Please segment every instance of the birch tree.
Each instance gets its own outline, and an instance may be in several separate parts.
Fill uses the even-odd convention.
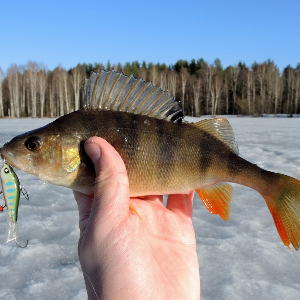
[[[27,74],[28,84],[30,92],[31,106],[31,115],[34,119],[37,115],[37,103],[36,99],[37,95],[37,81],[38,65],[34,62],[30,61],[27,65]]]
[[[71,72],[71,83],[73,88],[74,96],[74,107],[75,111],[79,110],[80,106],[80,89],[83,78],[81,66],[78,64]]]
[[[264,85],[266,69],[266,63],[264,63],[259,65],[258,65],[255,73],[259,84],[260,105],[260,113],[262,113],[262,114],[266,111],[264,110],[265,100],[265,94]]]
[[[143,79],[145,81],[147,81],[148,76],[147,75],[147,69],[146,67],[142,67],[141,69],[140,67],[139,73],[139,77]]]
[[[196,76],[193,76],[193,80],[192,84],[194,99],[194,115],[197,117],[201,116],[200,115],[200,104],[201,88],[201,84],[202,84],[200,76],[198,79]]]
[[[279,110],[281,110],[281,105],[280,97],[282,89],[282,83],[279,72],[278,70],[275,74],[274,81],[274,114],[277,114],[278,112],[278,107],[279,105]],[[279,102],[280,100],[280,103],[277,102]]]
[[[47,76],[44,68],[38,72],[38,80],[37,85],[39,97],[40,111],[40,117],[43,118],[44,114],[44,107],[46,94],[47,80]]]
[[[63,97],[66,109],[66,114],[69,114],[70,112],[70,101],[68,85],[68,75],[67,71],[61,68],[61,73],[63,93]]]
[[[201,73],[205,88],[205,114],[209,114],[209,105],[211,93],[209,92],[211,91],[212,75],[213,66],[208,66],[206,63],[201,70]]]
[[[150,64],[149,80],[151,81],[153,86],[157,86],[158,74],[158,72],[156,66],[152,64]]]
[[[65,115],[64,114],[64,99],[63,82],[62,69],[59,67],[58,67],[54,70],[53,74],[53,78],[55,83],[55,97],[57,100],[57,104],[58,110],[57,112],[59,116]]]
[[[230,71],[228,73],[229,77],[229,81],[228,81],[230,88],[232,92],[233,100],[233,108],[232,113],[234,114],[236,110],[237,91],[237,86],[238,80],[241,70],[240,66],[232,67],[231,65],[228,70]]]
[[[253,81],[252,70],[251,72],[248,68],[245,72],[246,72],[246,95],[248,106],[248,113],[250,116],[251,112],[251,87],[253,83]]]
[[[171,96],[175,98],[176,94],[177,80],[177,72],[175,70],[171,70],[171,71],[168,77],[168,89],[170,93],[170,97]]]
[[[2,84],[2,70],[0,66],[0,117],[4,117],[4,113],[3,100]]]
[[[56,77],[55,79],[54,72],[52,72],[51,76],[48,81],[48,89],[49,101],[49,105],[50,117],[53,118],[55,117],[53,116],[57,116],[56,110],[57,106],[58,105],[54,105],[55,91]]]
[[[167,91],[168,89],[168,69],[163,69],[160,74],[160,86],[162,90]]]
[[[212,81],[210,92],[211,104],[211,115],[214,116],[216,115],[218,104],[220,98],[222,87],[222,82],[218,75],[214,75]],[[213,69],[210,71],[213,72]]]
[[[182,96],[181,95],[182,108],[184,112],[185,110],[184,111],[185,106],[185,95],[186,87],[188,79],[189,74],[187,69],[184,67],[183,66],[180,70],[181,86],[181,90]]]
[[[16,64],[14,64],[8,69],[7,74],[7,79],[9,92],[10,104],[10,116],[19,118],[20,116],[20,100],[19,102],[20,96],[20,80],[21,76],[19,72],[18,68]]]
[[[294,92],[295,98],[295,103],[294,114],[297,114],[299,110],[300,92],[300,74],[299,72],[295,72],[295,94]]]

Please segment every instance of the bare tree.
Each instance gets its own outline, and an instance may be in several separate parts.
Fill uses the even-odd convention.
[[[259,84],[260,90],[259,88],[260,102],[260,113],[262,113],[262,114],[266,111],[264,110],[265,100],[265,94],[264,85],[266,69],[266,63],[264,63],[259,65],[258,65],[255,73]]]
[[[168,90],[168,69],[163,69],[160,74],[160,85],[161,89],[165,91]]]
[[[55,93],[57,101],[58,111],[58,115],[60,116],[64,115],[64,99],[63,76],[62,74],[63,72],[61,67],[57,67],[53,73],[53,74],[55,81]]]
[[[153,86],[157,86],[158,74],[158,73],[157,69],[155,65],[151,64],[149,75],[149,78],[152,83]]]
[[[248,113],[250,116],[251,112],[251,87],[253,83],[253,78],[252,74],[253,76],[252,70],[251,72],[248,68],[246,71],[246,91],[248,107]]]
[[[229,68],[229,85],[232,92],[233,100],[233,114],[235,113],[236,109],[237,91],[237,86],[238,80],[241,70],[240,66],[232,67],[231,65]]]
[[[220,98],[222,87],[222,82],[218,76],[216,75],[213,76],[212,84],[210,92],[211,96],[211,115],[214,116],[216,115],[218,104]]]
[[[278,102],[279,97],[281,89],[280,78],[279,70],[278,69],[273,62],[269,63],[267,67],[265,78],[265,89],[267,98],[267,102],[266,103],[268,106],[266,112],[269,113],[273,113],[277,114]]]
[[[83,78],[82,69],[80,65],[78,64],[71,72],[71,83],[73,88],[74,96],[74,108],[76,112],[80,107],[80,89]]]
[[[3,99],[2,86],[2,70],[0,66],[0,117],[4,117]]]
[[[210,93],[212,86],[212,80],[214,67],[213,65],[207,66],[209,65],[205,65],[201,71],[202,71],[201,73],[205,88],[205,101],[206,107],[205,114],[209,114],[209,110],[208,109],[210,101],[211,93]]]
[[[225,76],[223,88],[223,93],[225,97],[226,109],[226,115],[230,114],[229,113],[229,96],[228,83],[228,79],[226,75]]]
[[[297,114],[299,109],[300,93],[300,74],[299,72],[295,72],[295,88],[294,86],[295,91],[294,96],[295,94],[295,101],[294,114]]]
[[[44,114],[44,106],[46,94],[47,80],[47,76],[44,68],[38,72],[38,77],[37,75],[38,80],[37,85],[39,97],[40,111],[40,117],[43,118]]]
[[[37,103],[36,99],[37,93],[37,79],[38,67],[37,63],[30,61],[29,62],[27,65],[27,81],[29,88],[30,92],[31,104],[31,115],[34,119],[37,115]]]
[[[57,105],[56,106],[54,102],[55,94],[56,91],[55,88],[56,81],[55,74],[53,71],[51,78],[52,79],[48,81],[48,89],[49,101],[49,105],[50,117],[52,118],[57,115],[56,111]]]
[[[280,76],[279,71],[275,73],[274,84],[274,113],[277,114],[278,112],[278,106],[279,98],[281,94],[282,88],[282,81]],[[283,101],[280,101],[280,105],[279,109],[281,109],[281,102]]]
[[[197,76],[193,76],[192,86],[193,90],[194,100],[194,115],[197,117],[201,116],[200,115],[200,102],[201,90],[202,82],[200,77],[198,78],[195,77]]]
[[[181,91],[182,95],[181,98],[182,108],[184,112],[185,110],[185,95],[186,87],[189,75],[187,68],[183,67],[180,70],[181,86]]]
[[[175,97],[176,95],[177,78],[177,72],[175,70],[171,70],[171,71],[168,77],[168,89],[170,93],[170,96]]]
[[[69,114],[70,112],[70,101],[69,92],[68,77],[68,72],[65,70],[61,68],[62,80],[63,80],[62,85],[63,83],[63,96],[66,109],[66,113]]]
[[[7,79],[9,92],[10,102],[10,116],[13,117],[20,117],[20,80],[21,76],[19,72],[18,68],[16,64],[14,64],[8,69],[7,74]]]
[[[147,73],[147,69],[143,67],[141,69],[140,67],[139,73],[139,77],[143,79],[145,81],[147,81],[147,76],[148,78]]]
[[[26,114],[26,94],[27,90],[26,75],[26,71],[24,67],[25,66],[20,66],[19,68],[22,75],[20,85],[21,83],[21,89],[20,104],[21,114],[25,116]]]

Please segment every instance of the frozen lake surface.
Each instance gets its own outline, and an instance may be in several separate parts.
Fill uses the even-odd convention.
[[[197,238],[197,250],[199,259],[201,280],[201,300],[211,300],[260,299],[265,300],[300,299],[300,253],[290,251],[281,241],[264,199],[256,191],[235,184],[230,221],[226,222],[216,215],[211,215],[202,204],[199,198],[195,195],[193,220]],[[77,244],[79,236],[77,206],[71,190],[41,183],[35,176],[15,170],[30,196],[29,204],[22,196],[19,209],[19,243],[25,242],[29,237],[29,246],[25,249],[17,248],[13,243],[3,244],[7,215],[6,211],[0,214],[0,281],[1,299],[11,300],[16,299],[61,299],[87,299],[83,275],[78,267]],[[229,117],[236,139],[242,157],[268,170],[285,174],[300,179],[300,118],[245,118]],[[0,147],[16,135],[49,123],[52,119],[0,119]],[[56,241],[77,265],[73,264],[57,245]],[[35,210],[51,234],[44,227],[34,211]],[[186,117],[187,120],[195,122],[199,119]],[[0,205],[5,201],[1,197]]]

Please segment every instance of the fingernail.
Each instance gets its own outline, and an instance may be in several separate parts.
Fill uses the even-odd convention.
[[[100,159],[101,153],[100,147],[95,143],[92,140],[91,142],[85,143],[85,150],[87,154],[93,162],[94,163],[98,161]]]

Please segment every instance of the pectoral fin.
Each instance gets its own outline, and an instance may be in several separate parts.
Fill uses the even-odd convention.
[[[233,190],[232,186],[228,184],[224,183],[220,183],[200,189],[196,190],[205,207],[213,214],[217,214],[226,221],[228,221],[230,217],[231,201]]]
[[[134,213],[138,216],[141,221],[142,219],[140,215],[131,202],[129,205],[129,210]]]

